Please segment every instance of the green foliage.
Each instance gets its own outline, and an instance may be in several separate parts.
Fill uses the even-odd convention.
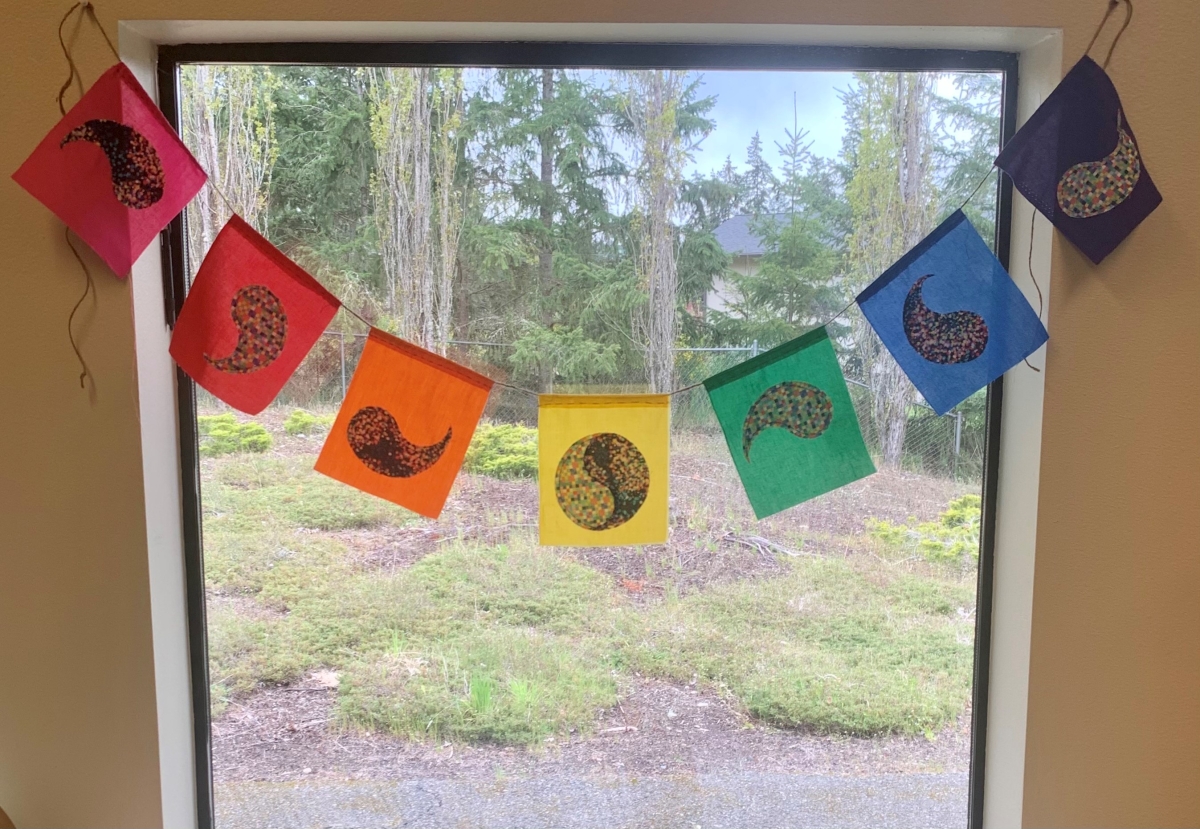
[[[203,492],[206,538],[211,530],[226,530],[230,532],[255,532],[267,528],[338,530],[390,525],[403,525],[412,519],[412,514],[394,505],[312,471],[315,456],[301,455],[287,458],[247,456],[233,457],[223,461],[213,474],[216,486]]]
[[[517,424],[495,424],[482,422],[476,430],[465,457],[464,467],[467,471],[501,479],[536,478],[538,473],[537,429]]]
[[[642,627],[631,630],[622,654],[632,669],[684,681],[697,678],[738,698],[752,715],[774,725],[862,735],[890,733],[920,734],[940,727],[958,715],[970,694],[972,657],[970,620],[955,611],[972,603],[970,587],[876,569],[869,573],[846,561],[803,559],[785,577],[723,585],[656,607]]]
[[[951,501],[936,521],[902,524],[894,524],[885,520],[867,519],[867,528],[870,535],[896,548],[917,552],[930,561],[941,562],[959,562],[977,559],[979,552],[981,517],[981,500],[979,496],[968,494]]]
[[[205,457],[217,457],[223,455],[237,453],[263,453],[272,447],[273,441],[270,435],[262,425],[254,422],[240,423],[231,413],[221,415],[199,416],[197,420],[200,439],[200,454]]]
[[[336,418],[336,415],[316,415],[300,409],[296,409],[286,419],[284,423],[284,429],[287,434],[292,436],[313,434],[328,430]]]

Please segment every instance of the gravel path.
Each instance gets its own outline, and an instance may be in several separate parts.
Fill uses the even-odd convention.
[[[769,829],[820,827],[830,829],[908,827],[963,828],[967,815],[967,775],[962,773],[841,777],[747,772],[647,778],[564,777],[476,782],[430,779],[384,782],[227,783],[220,787],[217,808],[218,829],[394,827],[433,829]]]

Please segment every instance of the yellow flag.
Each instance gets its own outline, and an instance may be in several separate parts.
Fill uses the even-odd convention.
[[[669,395],[541,395],[539,399],[539,449],[540,543],[544,545],[597,546],[661,543],[666,542],[668,517]]]

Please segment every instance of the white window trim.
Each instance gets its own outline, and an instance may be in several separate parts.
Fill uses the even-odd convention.
[[[1061,30],[1041,28],[666,24],[403,23],[140,20],[119,23],[120,55],[155,99],[156,46],[176,43],[499,40],[731,43],[782,43],[811,46],[868,46],[999,50],[1019,53],[1018,124],[1023,123],[1060,80],[1062,72]],[[187,624],[175,367],[168,353],[170,331],[165,325],[161,253],[153,244],[134,264],[132,281],[156,684],[163,824],[168,829],[196,827],[195,779]],[[1036,373],[1021,365],[1005,375],[1000,452],[984,810],[984,827],[1021,826],[1034,566],[1045,372]],[[1031,239],[1019,229],[1028,227],[1032,206],[1014,195],[1009,262],[1026,263]],[[1033,267],[1048,303],[1052,232],[1042,219],[1033,246]],[[1012,276],[1032,302],[1037,292],[1019,263]],[[1030,358],[1035,365],[1044,366],[1045,346]]]

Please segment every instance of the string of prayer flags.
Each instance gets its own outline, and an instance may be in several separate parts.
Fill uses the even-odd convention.
[[[179,366],[201,386],[236,409],[252,414],[260,412],[275,398],[337,313],[341,303],[315,279],[277,249],[236,214],[220,231],[201,265],[174,328],[169,351]]]
[[[1115,87],[1105,71],[1085,54],[999,154],[995,164],[1010,176],[1019,191],[1095,264],[1101,263],[1163,200],[1149,175]]]
[[[439,517],[481,416],[493,382],[488,378],[436,354],[376,329],[372,329],[344,400],[315,465],[318,472],[430,518]]]
[[[858,296],[856,302],[880,339],[931,407],[940,416],[1023,360],[1046,341],[1049,335],[1031,306],[963,213],[957,211],[893,265]]]
[[[866,447],[841,368],[826,329],[822,327],[705,380],[704,385],[723,432],[736,469],[757,518],[762,519],[873,473],[875,469]]]
[[[208,178],[129,69],[120,62],[105,72],[48,134],[12,177],[17,183],[44,204],[99,255],[119,278],[128,275],[133,263],[161,231],[197,193]]]
[[[666,542],[668,525],[669,394],[623,395],[550,395],[540,395],[538,423],[540,541],[541,545],[594,546],[659,543]]]

